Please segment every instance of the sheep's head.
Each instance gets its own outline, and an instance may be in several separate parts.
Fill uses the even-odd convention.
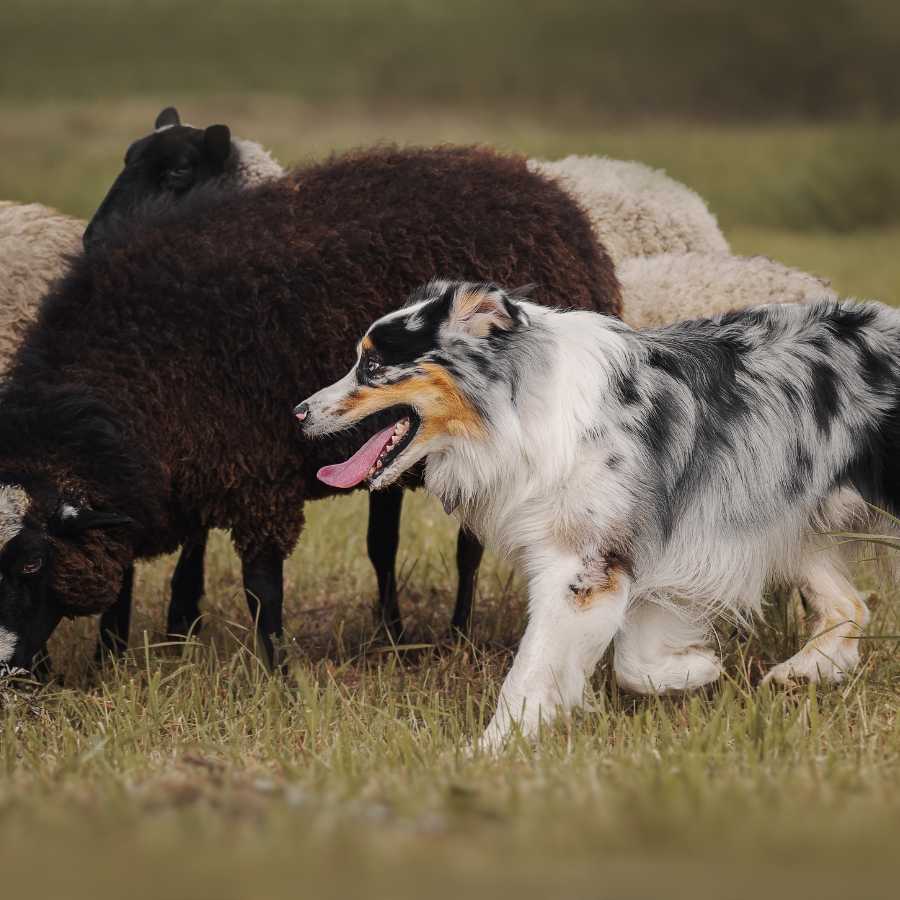
[[[113,219],[127,219],[139,208],[158,200],[180,197],[199,185],[221,176],[232,153],[231,130],[225,125],[213,125],[203,129],[181,124],[177,110],[169,106],[160,113],[150,134],[132,143],[125,154],[124,167],[89,223],[83,237],[86,250],[103,239],[104,230]]]
[[[128,533],[133,520],[114,512],[92,508],[41,483],[14,482],[4,479],[0,486],[0,670],[29,669],[62,617],[95,612],[111,606],[120,591],[126,569],[134,557]]]

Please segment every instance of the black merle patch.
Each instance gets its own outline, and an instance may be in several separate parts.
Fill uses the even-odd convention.
[[[640,404],[641,400],[641,395],[633,379],[630,375],[623,374],[615,380],[613,388],[620,403],[625,406],[634,406]]]
[[[428,353],[439,349],[438,333],[441,325],[447,321],[456,286],[450,286],[443,291],[440,296],[406,316],[400,316],[374,325],[368,335],[385,365],[400,365],[413,362]],[[415,316],[420,327],[413,329],[408,327],[411,316]],[[411,297],[411,302],[421,302],[423,289]]]
[[[830,435],[833,422],[838,413],[839,399],[839,387],[840,379],[836,371],[827,361],[819,360],[810,363],[810,371],[812,379],[812,402],[814,418],[819,432],[825,436]]]
[[[785,497],[790,501],[795,501],[803,496],[811,480],[813,468],[813,461],[809,452],[797,441],[794,448],[794,452],[786,462],[787,474],[783,487]]]

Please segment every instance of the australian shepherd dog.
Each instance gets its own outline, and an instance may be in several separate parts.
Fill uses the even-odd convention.
[[[494,285],[436,281],[417,291],[406,306],[376,321],[358,344],[357,362],[345,377],[308,398],[294,411],[308,437],[333,434],[375,416],[389,414],[391,421],[347,461],[322,468],[318,477],[332,486],[385,488],[425,458],[425,484],[468,528],[513,558],[528,579],[529,621],[486,735],[488,745],[499,746],[515,724],[530,736],[555,711],[579,705],[587,679],[612,641],[617,682],[631,691],[658,692],[695,688],[719,678],[722,666],[711,646],[710,623],[722,614],[747,621],[759,613],[767,586],[798,586],[815,625],[812,638],[796,655],[769,671],[768,680],[841,680],[859,663],[859,638],[870,614],[846,572],[836,530],[864,527],[873,507],[900,513],[900,313],[882,305],[850,302],[766,306],[640,332],[601,314],[545,308]]]

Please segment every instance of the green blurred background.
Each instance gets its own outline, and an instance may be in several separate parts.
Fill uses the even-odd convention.
[[[148,130],[158,109],[173,102],[195,125],[225,120],[238,135],[260,139],[287,163],[375,140],[428,143],[445,140],[485,142],[537,156],[596,153],[645,161],[690,184],[708,200],[738,252],[763,252],[830,276],[844,292],[890,298],[900,281],[895,251],[900,223],[900,77],[900,4],[887,0],[761,0],[753,4],[716,0],[491,0],[305,0],[223,0],[217,3],[183,0],[1,0],[0,13],[0,198],[41,201],[78,215],[89,216],[117,171],[126,144]]]
[[[322,103],[348,100],[537,106],[549,112],[564,107],[608,115],[714,116],[729,119],[896,114],[900,109],[900,84],[896,77],[900,7],[890,0],[758,0],[750,4],[715,0],[452,0],[259,0],[255,2],[183,0],[4,0],[6,42],[0,68],[3,96],[14,98],[133,96],[158,90],[279,93]]]

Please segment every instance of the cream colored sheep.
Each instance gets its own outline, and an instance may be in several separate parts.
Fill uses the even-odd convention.
[[[581,204],[590,217],[597,239],[604,245],[616,264],[630,257],[664,253],[702,252],[707,253],[729,253],[729,247],[706,203],[692,190],[662,172],[637,162],[615,160],[598,156],[570,156],[556,161],[528,160],[531,169],[555,180]]]
[[[5,369],[26,325],[34,318],[39,302],[51,284],[65,273],[69,257],[80,252],[85,223],[39,204],[22,204],[0,201],[0,370]]]
[[[670,253],[626,259],[616,267],[623,294],[623,317],[628,324],[638,328],[663,325],[674,321],[708,316],[752,305],[771,303],[807,302],[822,299],[837,299],[837,295],[826,280],[786,266],[762,256],[750,258],[719,254],[691,253]]]

